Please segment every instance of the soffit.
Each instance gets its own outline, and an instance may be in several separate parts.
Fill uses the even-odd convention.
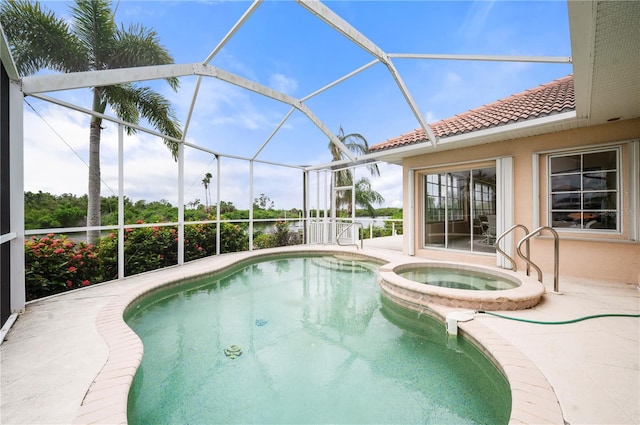
[[[616,119],[628,119],[640,116],[640,2],[634,1],[598,1],[594,5],[596,15],[594,33],[592,87],[589,114],[588,118],[591,125],[599,124]]]

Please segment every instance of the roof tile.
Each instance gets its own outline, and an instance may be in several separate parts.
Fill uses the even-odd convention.
[[[442,120],[429,125],[436,137],[444,138],[513,123],[560,113],[575,109],[575,103],[573,79],[572,74],[550,82],[469,111]],[[422,129],[416,129],[412,131],[378,144],[371,146],[370,151],[378,151],[425,142],[428,138]]]

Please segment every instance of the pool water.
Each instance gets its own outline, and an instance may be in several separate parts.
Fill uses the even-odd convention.
[[[425,284],[455,289],[474,290],[503,290],[517,288],[519,284],[510,280],[487,274],[475,271],[445,267],[441,267],[423,266],[424,267],[412,268],[400,271],[397,274],[407,279]]]
[[[511,404],[509,385],[497,369],[473,346],[464,339],[447,337],[444,325],[429,317],[397,306],[382,296],[377,281],[375,264],[326,256],[269,259],[148,296],[127,311],[125,320],[143,340],[145,352],[129,395],[128,424],[332,423],[507,424],[509,419]]]

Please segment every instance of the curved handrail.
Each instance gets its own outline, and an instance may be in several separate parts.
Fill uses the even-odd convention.
[[[511,264],[513,272],[517,271],[517,267],[514,259],[505,252],[500,248],[499,243],[506,235],[517,228],[523,228],[525,232],[525,235],[529,234],[529,231],[527,227],[521,224],[515,224],[501,234],[495,241],[494,246],[498,252],[504,256]],[[530,248],[529,239],[526,242],[526,258],[529,259],[530,257]],[[530,274],[530,263],[526,261],[526,275],[529,276]]]
[[[344,227],[336,237],[336,241],[338,245],[344,246],[348,245],[352,245],[359,246],[355,243],[347,244],[341,244],[340,241],[340,237],[350,229],[353,227],[361,226],[359,227],[363,230],[363,224],[359,222],[353,222],[348,224],[345,228]],[[360,241],[360,249],[364,248],[363,247],[363,240],[360,236],[360,232],[358,231],[357,236],[358,234],[358,238]]]
[[[559,292],[559,237],[557,232],[553,228],[546,226],[541,226],[525,236],[525,237],[518,242],[516,249],[519,256],[537,270],[538,274],[538,280],[542,283],[542,272],[540,268],[522,254],[521,245],[532,237],[544,230],[548,230],[554,235],[554,292]]]

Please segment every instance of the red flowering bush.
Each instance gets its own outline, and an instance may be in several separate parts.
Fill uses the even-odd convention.
[[[38,298],[100,282],[118,279],[118,236],[114,232],[101,239],[95,247],[84,242],[76,242],[63,235],[56,237],[52,234],[39,238],[33,237],[25,243],[25,272],[27,300]],[[125,276],[128,276],[177,264],[177,253],[178,239],[177,228],[173,226],[152,226],[154,227],[126,228],[124,234],[124,246]],[[212,224],[185,225],[185,262],[216,254],[216,226]],[[234,224],[221,223],[221,253],[242,251],[248,249],[248,235],[242,227]]]
[[[84,242],[76,242],[63,235],[56,237],[52,233],[40,238],[34,236],[25,242],[25,273],[26,295],[27,300],[44,297],[68,290],[85,286],[102,281],[99,271],[99,261],[94,247]]]
[[[184,257],[185,261],[189,261],[216,254],[216,227],[212,224],[197,224],[195,225],[185,225],[185,244]]]
[[[185,225],[185,261],[190,261],[216,254],[216,224],[198,224],[196,225]],[[230,223],[220,223],[221,238],[220,243],[220,253],[238,252],[248,250],[248,234],[242,226]]]

